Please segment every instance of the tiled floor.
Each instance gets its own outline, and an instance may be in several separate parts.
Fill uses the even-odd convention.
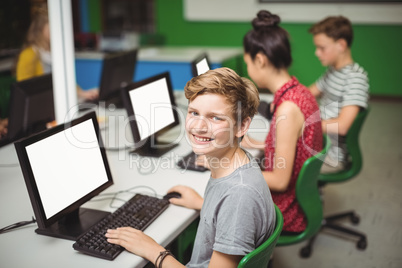
[[[402,102],[378,100],[370,101],[371,111],[363,127],[360,139],[363,155],[363,168],[359,175],[350,181],[339,184],[327,185],[324,190],[324,216],[338,212],[354,209],[360,216],[360,225],[354,226],[345,220],[345,225],[355,228],[367,234],[368,246],[364,251],[358,250],[354,241],[343,239],[323,232],[319,235],[314,244],[312,256],[307,259],[299,258],[299,250],[305,243],[289,246],[276,248],[274,254],[273,268],[298,268],[302,267],[316,268],[320,267],[331,268],[351,267],[356,268],[369,268],[373,267],[384,268],[402,268]]]

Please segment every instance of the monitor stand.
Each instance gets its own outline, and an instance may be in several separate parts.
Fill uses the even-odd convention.
[[[36,233],[49,236],[71,240],[76,241],[78,238],[80,236],[105,217],[111,213],[109,212],[103,211],[85,208],[80,208],[69,214],[57,222],[47,227],[43,228],[39,228],[35,230]]]
[[[149,157],[160,157],[178,145],[177,143],[169,143],[159,142],[161,141],[151,143],[152,138],[148,138],[146,142],[139,142],[142,144],[132,151],[130,153],[138,154],[139,155]]]

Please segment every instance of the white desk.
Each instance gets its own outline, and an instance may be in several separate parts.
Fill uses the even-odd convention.
[[[38,227],[35,223],[21,228],[16,229],[0,235],[0,253],[1,267],[53,267],[143,267],[148,261],[126,251],[122,252],[113,262],[89,256],[75,251],[72,247],[73,241],[60,239],[36,234],[34,230]],[[104,193],[110,193],[142,185],[150,187],[160,196],[164,195],[170,187],[179,184],[186,185],[195,188],[202,196],[209,177],[209,172],[202,173],[178,169],[175,165],[177,158],[190,152],[190,147],[187,143],[186,139],[182,139],[179,145],[160,162],[153,169],[149,168],[149,159],[139,158],[135,155],[129,155],[127,151],[123,152],[115,151],[107,151],[107,155],[115,185],[108,188]],[[2,214],[0,218],[0,228],[21,221],[30,220],[34,215],[21,170],[19,165],[13,167],[0,166],[0,210]],[[166,246],[178,236],[198,215],[196,211],[176,206],[170,205],[168,209],[159,216],[144,232],[149,235],[162,245]],[[0,148],[0,165],[15,164],[19,162],[13,144]],[[260,116],[256,116],[251,130],[256,136],[265,137],[263,126],[267,123]],[[110,200],[96,202],[88,202],[83,206],[108,211],[114,211],[109,206]],[[111,137],[117,134],[107,132],[114,131],[110,126],[102,130],[103,137],[108,147],[107,134]],[[186,103],[182,92],[176,92],[177,102]],[[111,112],[106,111],[106,117],[110,122],[119,111]],[[152,194],[148,189],[137,188],[137,192]],[[118,197],[128,200],[132,195],[124,194]],[[179,128],[165,137],[174,136],[179,132]],[[121,125],[117,128],[125,134],[126,128]],[[147,175],[141,174],[148,171]],[[122,205],[117,202],[115,205]],[[171,160],[167,157],[173,157]]]

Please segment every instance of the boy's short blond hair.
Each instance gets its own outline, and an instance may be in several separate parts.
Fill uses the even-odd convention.
[[[345,17],[341,16],[330,16],[319,22],[315,24],[309,29],[309,33],[315,35],[323,33],[336,41],[340,39],[344,39],[347,43],[348,47],[351,47],[353,39],[353,31],[351,23],[349,19]]]
[[[199,95],[211,93],[212,94],[217,94],[225,96],[230,104],[233,117],[242,121],[248,117],[253,117],[257,112],[259,104],[259,94],[257,89],[253,83],[249,79],[241,77],[235,72],[228,68],[224,67],[219,69],[210,70],[203,74],[192,78],[186,85],[184,89],[186,98],[191,102]]]

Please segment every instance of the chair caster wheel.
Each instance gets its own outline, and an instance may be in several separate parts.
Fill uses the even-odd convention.
[[[300,256],[304,258],[306,258],[310,257],[311,253],[312,249],[311,251],[311,246],[308,245],[306,246],[302,248],[301,248],[300,252]]]
[[[354,214],[351,216],[351,222],[355,225],[357,225],[360,221],[360,220],[359,216],[358,216]]]
[[[357,243],[357,248],[362,250],[366,249],[367,245],[367,240],[365,238],[361,238]]]

